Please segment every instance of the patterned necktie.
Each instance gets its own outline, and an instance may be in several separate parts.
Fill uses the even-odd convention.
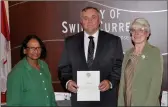
[[[94,37],[93,36],[89,36],[90,41],[89,42],[88,50],[87,63],[89,70],[92,66],[93,62],[94,48],[95,44],[94,46],[94,40],[93,39]]]

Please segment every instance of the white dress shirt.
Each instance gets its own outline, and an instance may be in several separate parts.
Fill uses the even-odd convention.
[[[90,42],[89,36],[93,36],[94,38],[93,37],[94,43],[94,47],[95,45],[94,49],[93,60],[95,58],[97,46],[99,33],[99,30],[98,30],[92,35],[90,35],[84,31],[84,49],[86,61],[87,61],[88,52],[89,40]],[[68,80],[66,84],[66,88],[67,90],[67,86],[70,81],[72,81],[73,80],[69,80],[69,82]],[[112,90],[112,84],[110,81],[110,87]]]
[[[93,60],[95,57],[97,46],[98,39],[99,31],[99,30],[92,35],[90,35],[85,32],[84,33],[84,49],[86,61],[87,61],[88,54],[88,50],[89,42],[90,41],[89,36],[93,36],[94,38],[93,37],[94,43],[94,47],[95,45],[94,49]]]

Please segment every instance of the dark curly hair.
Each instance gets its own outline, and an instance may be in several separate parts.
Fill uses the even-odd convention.
[[[32,39],[36,39],[39,43],[41,47],[42,51],[41,49],[41,53],[40,57],[41,59],[45,59],[47,55],[47,53],[46,48],[44,44],[38,36],[34,35],[28,35],[24,40],[21,45],[20,53],[20,57],[21,59],[25,57],[27,55],[25,54],[24,53],[24,49],[28,48],[27,47],[27,43]]]

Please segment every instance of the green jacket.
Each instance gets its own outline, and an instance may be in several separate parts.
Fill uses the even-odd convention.
[[[52,85],[51,77],[48,66],[44,61],[40,60],[38,60],[38,61],[40,65],[40,69],[39,71],[34,68],[27,62],[26,58],[23,58],[22,60],[18,62],[9,74],[7,80],[7,106],[56,106],[55,96],[54,93]]]
[[[137,66],[136,64],[136,69],[133,80],[132,100],[132,106],[159,106],[159,97],[161,89],[162,80],[163,68],[163,59],[161,55],[160,54],[160,50],[157,48],[151,45],[148,42],[146,43],[141,56],[139,58]],[[118,102],[118,106],[124,106],[124,93],[123,95],[124,89],[124,82],[125,84],[124,77],[124,70],[128,60],[129,56],[133,51],[133,48],[132,48],[128,51],[127,51],[124,57],[123,63],[122,66],[122,71],[120,83],[119,92]]]

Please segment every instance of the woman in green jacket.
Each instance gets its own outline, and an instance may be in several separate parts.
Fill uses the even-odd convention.
[[[126,52],[124,58],[122,66],[122,71],[120,83],[119,92],[118,102],[118,106],[159,106],[159,97],[161,89],[162,78],[163,68],[163,59],[160,53],[160,51],[157,47],[153,46],[148,43],[148,39],[151,33],[150,26],[147,20],[143,18],[136,18],[132,23],[130,27],[130,33],[132,42],[134,46],[131,49]]]
[[[21,46],[20,54],[21,58],[21,60],[17,63],[9,74],[7,80],[7,106],[56,106],[56,104],[54,92],[53,90],[51,77],[48,66],[42,59],[44,59],[46,56],[46,49],[44,44],[43,43],[37,36],[33,35],[30,35],[26,37]]]

